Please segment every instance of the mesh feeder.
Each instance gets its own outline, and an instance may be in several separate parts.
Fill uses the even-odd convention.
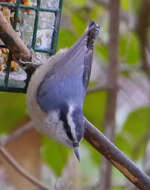
[[[56,48],[59,30],[61,13],[62,9],[62,0],[8,0],[10,1],[6,0],[0,1],[0,8],[2,13],[6,20],[13,26],[14,30],[18,32],[21,39],[24,41],[25,45],[32,49],[37,59],[41,60],[47,59],[47,56],[50,56],[56,53]],[[26,82],[27,76],[26,72],[19,65],[16,60],[14,60],[12,55],[0,38],[0,91],[21,92],[25,93],[27,86]]]

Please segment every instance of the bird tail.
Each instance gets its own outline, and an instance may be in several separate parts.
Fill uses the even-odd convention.
[[[99,32],[100,28],[100,26],[93,21],[90,21],[86,30],[87,40],[87,48],[89,49],[93,49],[95,39]]]
[[[64,57],[63,58],[64,62],[66,62],[72,58],[72,57],[77,55],[77,53],[82,52],[86,45],[87,50],[93,50],[94,43],[95,39],[99,32],[100,27],[98,27],[100,26],[93,21],[90,21],[86,30],[82,37],[69,49],[64,53]]]

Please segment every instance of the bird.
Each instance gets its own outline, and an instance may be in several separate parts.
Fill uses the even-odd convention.
[[[27,92],[27,96],[26,101],[29,114],[37,130],[56,141],[57,141],[73,149],[76,157],[80,161],[79,148],[79,144],[81,140],[84,136],[84,129],[85,127],[84,122],[83,105],[90,77],[93,54],[94,44],[95,40],[98,35],[100,28],[94,21],[90,21],[84,33],[81,37],[73,46],[68,49],[64,49],[59,51],[54,55],[50,57],[47,61],[39,66],[32,75],[28,85]]]

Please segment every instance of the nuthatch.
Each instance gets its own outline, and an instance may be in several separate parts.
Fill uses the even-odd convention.
[[[99,31],[99,26],[93,21],[91,21],[88,26],[84,35],[69,49],[58,52],[57,54],[53,56],[45,63],[38,67],[32,76],[28,86],[27,93],[27,107],[30,115],[38,130],[39,130],[44,134],[74,149],[74,152],[79,161],[79,156],[78,149],[80,140],[84,137],[84,127],[83,104],[86,93],[91,71],[91,67],[93,54],[93,48],[95,39]]]

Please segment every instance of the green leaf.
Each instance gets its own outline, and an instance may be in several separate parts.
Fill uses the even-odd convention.
[[[137,36],[134,34],[127,33],[126,36],[121,36],[120,39],[119,53],[121,58],[122,59],[128,64],[134,64],[138,63],[140,59],[140,55],[139,42]],[[127,37],[128,35],[128,39]]]
[[[90,16],[91,20],[97,20],[99,16],[100,17],[104,12],[104,9],[101,7],[96,5],[91,9]]]
[[[129,114],[129,115],[123,126],[123,128],[120,134],[117,136],[116,141],[118,147],[124,152],[135,160],[139,159],[144,154],[146,145],[147,143],[146,134],[148,133],[149,129],[149,108],[147,107],[143,107],[136,110]]]
[[[26,113],[26,103],[25,96],[24,94],[20,94],[4,92],[0,92],[0,100],[1,98],[0,105],[0,122],[1,120],[0,129],[0,133],[6,133],[10,131],[25,117]]]
[[[109,59],[108,54],[109,56],[108,46],[105,44],[100,44],[102,45],[97,45],[97,49],[98,53],[100,53],[101,58],[105,59],[104,60],[104,61],[108,61],[108,57]]]
[[[127,40],[126,36],[121,36],[120,38],[119,51],[120,57],[123,58],[126,56],[127,46],[128,38]]]
[[[131,138],[132,138],[134,142],[140,140],[142,136],[144,136],[146,133],[148,129],[149,117],[149,111],[150,111],[148,107],[144,107],[140,108],[134,111],[130,114],[129,115],[123,126],[123,130],[128,133]]]
[[[122,187],[112,187],[112,190],[124,190],[124,188]]]
[[[86,95],[85,101],[84,104],[84,114],[90,122],[91,122],[98,128],[102,130],[103,130],[103,124],[105,111],[106,101],[106,92],[102,91],[98,92],[94,92]],[[100,164],[101,157],[97,151],[90,145],[86,142],[84,141],[85,144],[88,148],[90,152],[92,161],[97,164]],[[91,82],[90,85],[92,86]]]
[[[59,38],[58,49],[64,48],[68,48],[72,46],[77,39],[73,34],[72,32],[66,29],[61,29],[59,33]]]
[[[129,1],[131,0],[121,0],[121,8],[126,11],[129,10],[130,6],[130,2]]]
[[[74,29],[74,30],[78,36],[81,35],[82,35],[86,28],[87,24],[88,23],[84,22],[86,21],[81,18],[81,14],[79,15],[75,13],[72,13],[72,15],[71,19]]]
[[[65,167],[69,154],[69,152],[72,150],[67,147],[63,145],[58,143],[59,142],[54,142],[53,140],[47,137],[43,137],[42,150],[42,152],[41,153],[44,160],[53,170],[55,173],[56,174],[60,176],[63,168]]]
[[[68,4],[69,3],[74,7],[80,7],[85,5],[86,1],[87,0],[75,0],[77,1],[68,0]]]
[[[84,145],[86,144],[81,144],[80,147],[80,153],[81,157],[80,166],[81,175],[82,175],[84,179],[84,183],[87,184],[93,183],[93,180],[95,183],[95,180],[99,174],[99,168],[100,162],[96,162],[92,159],[90,158],[94,158],[93,157],[91,150],[88,149],[90,148]],[[97,157],[100,157],[99,153],[97,151]],[[96,149],[95,152],[96,154]]]
[[[133,14],[134,12],[137,13],[141,8],[141,6],[143,2],[143,0],[133,0],[135,1],[131,1],[132,6],[131,4],[133,10]]]
[[[94,163],[99,165],[101,161],[102,156],[101,155],[94,147],[85,140],[83,140],[83,143],[87,148],[90,153],[90,159],[93,161],[91,162],[95,162]]]
[[[131,157],[132,153],[132,151],[133,145],[132,147],[133,143],[132,145],[132,139],[130,143],[130,140],[127,135],[123,132],[119,133],[115,138],[115,143],[119,149],[123,152],[128,156]]]
[[[104,92],[100,91],[102,92],[95,92],[87,94],[86,99],[85,97],[84,108],[84,113],[85,115],[89,120],[90,121],[97,127],[100,128],[102,128],[103,124],[105,111],[106,99],[106,92],[102,91]]]

